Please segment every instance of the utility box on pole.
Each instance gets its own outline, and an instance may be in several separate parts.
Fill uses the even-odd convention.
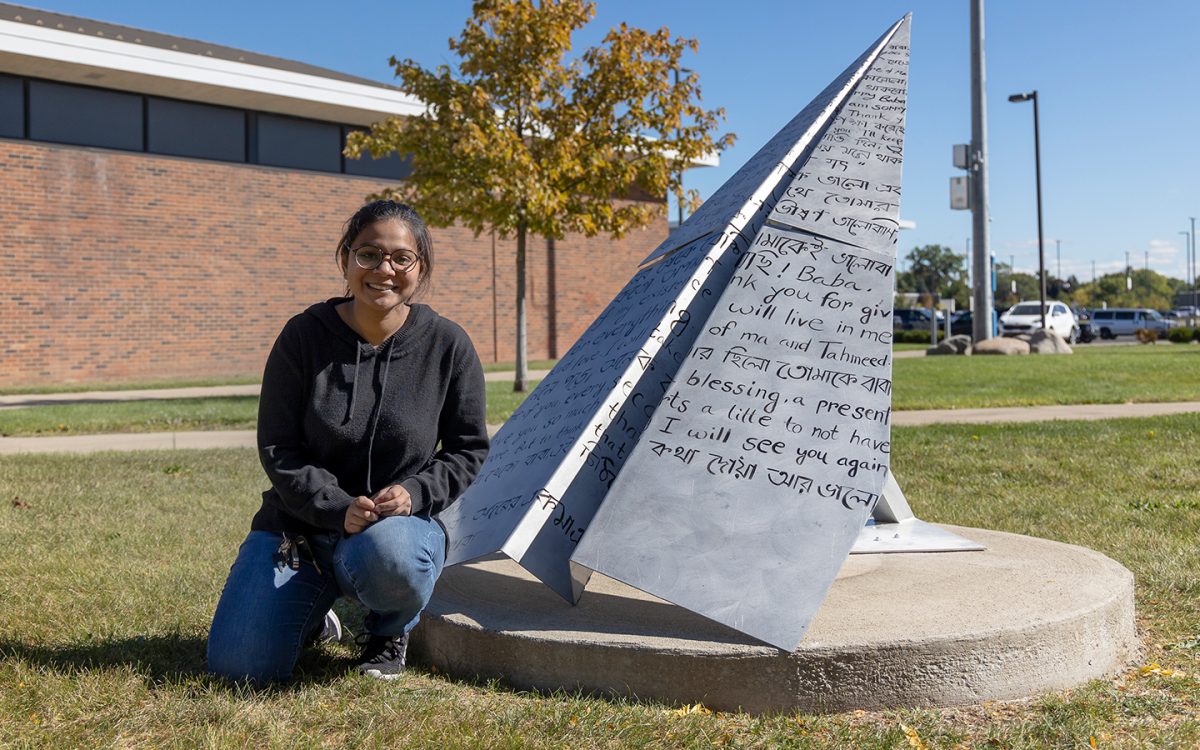
[[[950,177],[950,208],[956,210],[970,210],[972,207],[970,199],[970,181],[969,176]]]
[[[957,168],[966,170],[970,168],[970,149],[969,144],[956,144],[952,146],[953,152],[953,166]]]

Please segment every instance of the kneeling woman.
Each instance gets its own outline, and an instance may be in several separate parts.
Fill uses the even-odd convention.
[[[301,648],[335,622],[329,608],[339,596],[350,596],[369,610],[365,648],[359,670],[376,677],[393,678],[403,670],[408,635],[427,603],[445,559],[446,535],[432,516],[454,501],[472,481],[488,451],[483,370],[469,338],[460,327],[410,299],[429,285],[433,262],[429,231],[413,209],[392,201],[377,201],[364,206],[347,223],[336,253],[348,287],[348,296],[316,304],[287,323],[269,355],[262,384],[258,424],[259,457],[271,483],[234,562],[214,616],[208,644],[208,670],[216,674],[259,682],[289,679]]]

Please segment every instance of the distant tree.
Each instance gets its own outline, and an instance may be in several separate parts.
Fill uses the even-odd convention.
[[[997,287],[994,296],[994,304],[999,309],[1005,309],[1021,301],[1035,300],[1039,299],[1039,283],[1036,275],[1024,272],[1014,272],[1012,266],[998,261],[995,266]]]
[[[897,290],[901,292],[914,292],[923,297],[936,298],[955,298],[957,308],[966,309],[969,305],[970,290],[966,283],[966,256],[956,254],[949,248],[939,245],[927,245],[920,247],[914,247],[904,258],[907,269],[897,275]]]
[[[348,139],[346,155],[356,157],[367,151],[377,158],[394,152],[412,155],[412,176],[383,194],[412,203],[432,225],[443,226],[459,221],[479,233],[487,229],[516,238],[516,392],[527,389],[525,274],[527,236],[534,234],[557,239],[572,231],[591,236],[605,232],[615,237],[646,224],[664,211],[661,204],[620,200],[636,188],[658,197],[672,193],[694,203],[696,194],[682,195],[680,178],[686,164],[732,144],[733,134],[715,135],[724,110],[701,108],[697,74],[678,75],[682,54],[698,49],[696,40],[672,38],[667,27],[651,32],[622,25],[609,31],[601,43],[568,60],[573,33],[593,19],[595,4],[580,0],[477,0],[461,35],[448,43],[458,59],[456,71],[445,65],[429,71],[411,59],[390,59],[403,88],[428,105],[424,115],[383,121]]]
[[[1173,308],[1176,294],[1184,288],[1185,282],[1145,269],[1129,269],[1128,275],[1124,272],[1111,273],[1100,277],[1094,282],[1083,285],[1071,295],[1075,303],[1088,308],[1111,307],[1143,307],[1162,310]]]
[[[1080,285],[1078,280],[1073,274],[1066,279],[1062,279],[1048,274],[1047,283],[1047,294],[1050,299],[1063,300],[1069,300],[1072,291]]]

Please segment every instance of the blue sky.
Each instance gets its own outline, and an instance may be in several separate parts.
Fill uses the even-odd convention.
[[[1061,240],[1062,273],[1090,281],[1093,261],[1098,274],[1123,269],[1127,251],[1134,266],[1151,268],[1183,279],[1188,217],[1200,217],[1200,146],[1200,88],[1194,46],[1200,30],[1200,4],[1192,0],[1155,0],[1139,4],[1109,0],[994,0],[987,5],[986,29],[992,249],[1000,261],[1014,260],[1018,271],[1037,270],[1037,233],[1031,104],[1007,103],[1009,93],[1039,90],[1047,270],[1056,273],[1055,240]],[[768,1],[599,0],[595,22],[578,35],[577,46],[596,43],[607,29],[623,21],[646,28],[669,27],[674,34],[698,39],[701,47],[684,62],[699,73],[705,104],[727,109],[726,129],[738,135],[737,145],[723,154],[721,167],[688,171],[686,183],[707,196],[897,18],[912,11],[913,27],[902,216],[918,226],[900,236],[900,254],[917,245],[939,243],[963,253],[970,230],[970,212],[949,210],[952,144],[969,142],[969,0]],[[411,57],[428,66],[453,62],[446,43],[471,12],[468,0],[382,2],[295,0],[290,1],[165,3],[160,0],[24,0],[35,7],[238,47],[390,82],[389,56]]]

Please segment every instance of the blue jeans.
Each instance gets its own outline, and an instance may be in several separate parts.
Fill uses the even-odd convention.
[[[349,596],[370,610],[365,625],[372,635],[399,636],[414,627],[428,602],[445,560],[445,535],[439,524],[425,516],[394,516],[381,519],[358,534],[347,537],[335,533],[310,535],[308,539],[316,564],[302,554],[298,571],[280,563],[276,553],[284,537],[278,533],[252,530],[239,549],[217,607],[208,639],[207,662],[209,672],[238,680],[246,679],[259,683],[289,679],[304,643],[322,625],[324,615],[339,596]]]

